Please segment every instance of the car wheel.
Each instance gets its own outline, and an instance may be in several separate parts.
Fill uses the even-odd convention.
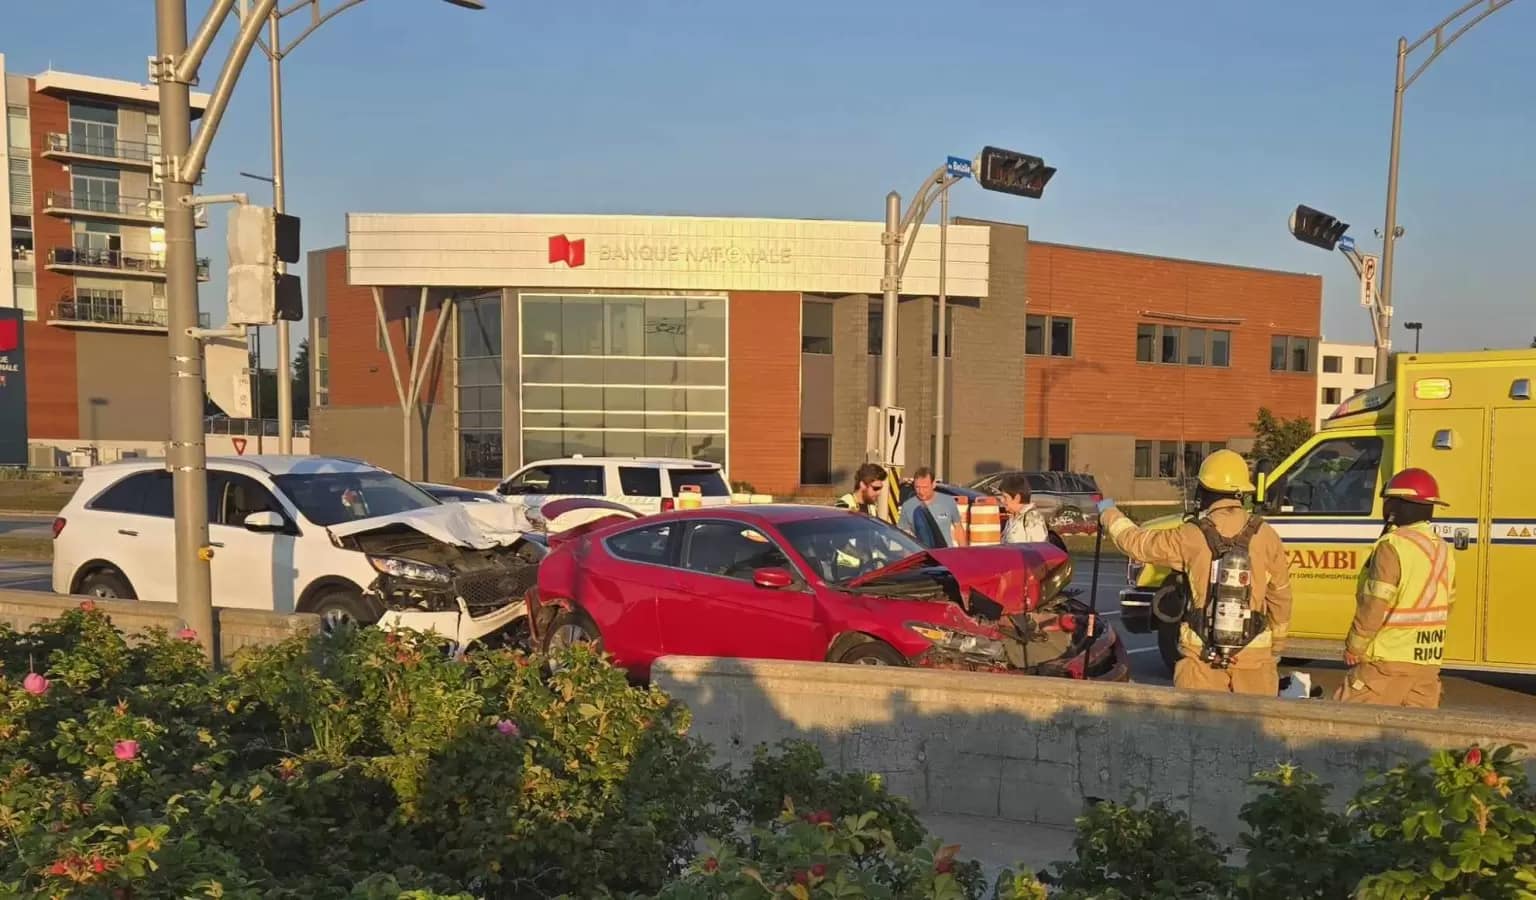
[[[84,578],[80,585],[79,593],[98,599],[112,599],[133,600],[137,599],[133,589],[125,576],[114,569],[108,568],[95,571]]]
[[[310,611],[320,617],[322,633],[331,634],[343,628],[367,626],[376,623],[383,614],[377,605],[354,590],[334,589],[322,594],[311,606]]]
[[[579,611],[563,610],[554,619],[547,630],[544,642],[544,653],[550,655],[579,646],[590,646],[599,653],[602,651],[602,637],[597,627],[585,613]]]
[[[837,662],[845,664],[883,666],[906,666],[908,661],[889,645],[878,641],[868,641],[852,648],[844,653]]]
[[[1177,661],[1183,656],[1179,646],[1179,638],[1180,630],[1178,624],[1173,624],[1157,622],[1157,634],[1158,650],[1170,676],[1173,672]]]

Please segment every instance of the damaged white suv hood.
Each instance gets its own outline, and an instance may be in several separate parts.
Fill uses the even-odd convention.
[[[434,539],[448,544],[482,550],[511,545],[533,529],[523,509],[515,505],[498,503],[446,503],[390,515],[372,517],[331,525],[328,530],[335,539],[359,535],[398,525],[408,526]]]

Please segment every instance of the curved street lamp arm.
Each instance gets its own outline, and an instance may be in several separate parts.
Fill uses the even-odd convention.
[[[934,202],[962,178],[948,176],[947,170],[941,167],[935,174],[934,180],[929,182],[914,201],[907,217],[911,222],[909,227],[905,221],[903,225],[902,238],[904,245],[899,271],[903,273],[915,245],[918,232]]]
[[[205,162],[214,135],[231,98],[236,81],[254,45],[259,30],[275,5],[276,0],[258,0],[251,14],[242,21],[240,30],[216,82],[202,122],[186,156],[179,161],[176,174],[178,182],[190,184],[195,182]]]
[[[311,34],[335,16],[364,2],[364,0],[347,0],[335,8],[323,14],[320,13],[318,0],[307,0],[280,13],[279,18],[306,6],[311,7],[313,15],[311,23],[287,45],[277,49],[279,59],[290,53]]]
[[[924,203],[924,199],[935,186],[942,183],[947,175],[947,167],[941,166],[933,171],[912,195],[913,199],[901,222],[901,234],[905,235],[911,228],[915,221],[919,221],[926,216],[926,212],[933,202],[931,198]]]
[[[1434,61],[1441,53],[1472,28],[1491,15],[1509,4],[1513,0],[1471,0],[1415,41],[1405,46],[1402,52],[1406,56],[1432,40],[1433,48],[1429,55],[1403,81],[1402,89],[1406,90]],[[1480,6],[1485,8],[1447,37],[1446,30],[1469,12]]]

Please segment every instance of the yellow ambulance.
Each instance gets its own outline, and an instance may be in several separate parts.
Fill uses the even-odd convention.
[[[1307,442],[1277,466],[1259,461],[1255,507],[1281,535],[1290,558],[1295,601],[1287,656],[1300,659],[1338,659],[1353,615],[1356,579],[1382,530],[1380,488],[1393,472],[1412,465],[1430,471],[1450,507],[1436,510],[1435,525],[1457,552],[1456,598],[1446,643],[1446,667],[1468,670],[1536,672],[1536,601],[1531,598],[1536,572],[1536,402],[1531,395],[1536,376],[1536,350],[1398,355],[1394,379],[1347,399]],[[1132,633],[1158,632],[1163,659],[1171,667],[1177,655],[1175,626],[1162,624],[1151,612],[1158,590],[1173,589],[1168,570],[1131,563],[1128,589],[1121,593],[1122,623]],[[1175,527],[1181,519],[1172,516],[1149,523],[1149,527]]]

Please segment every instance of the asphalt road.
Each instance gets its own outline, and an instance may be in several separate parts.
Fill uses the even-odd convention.
[[[1444,688],[1443,707],[1536,717],[1536,676],[1448,673],[1442,676]],[[1130,634],[1119,628],[1130,655],[1133,681],[1146,684],[1171,685],[1171,679],[1157,650],[1155,635]],[[1118,624],[1119,592],[1127,586],[1125,560],[1118,558],[1103,560],[1100,570],[1098,604],[1100,610]],[[1296,670],[1311,675],[1312,683],[1323,688],[1325,697],[1330,697],[1343,680],[1344,664],[1324,662],[1294,667],[1281,666],[1282,675]],[[1091,558],[1077,558],[1073,584],[1086,592],[1090,584]]]
[[[32,561],[16,561],[0,560],[0,589],[51,591],[51,569],[50,564]]]

